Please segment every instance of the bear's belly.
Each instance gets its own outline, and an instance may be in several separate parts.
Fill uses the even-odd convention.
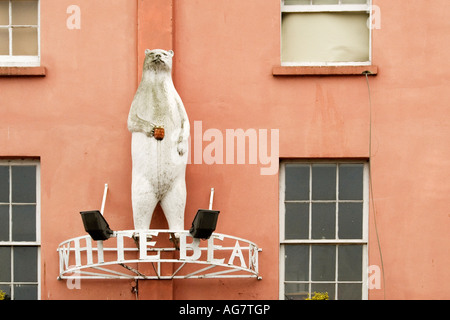
[[[132,134],[132,138],[133,183],[149,184],[158,198],[162,198],[166,192],[170,189],[174,182],[179,177],[184,178],[185,169],[186,163],[183,158],[178,154],[176,141],[166,133],[164,139],[158,140],[153,137],[147,137],[144,133],[136,132]]]

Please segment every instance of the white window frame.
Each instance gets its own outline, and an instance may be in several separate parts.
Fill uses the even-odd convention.
[[[22,66],[27,67],[40,66],[41,47],[41,43],[40,38],[41,38],[40,17],[40,0],[37,0],[37,10],[38,10],[37,14],[38,18],[37,25],[11,25],[12,19],[12,9],[11,0],[8,0],[9,4],[9,25],[5,26],[0,26],[1,29],[8,29],[9,33],[9,55],[0,55],[0,67],[18,67]],[[12,55],[12,32],[13,28],[20,28],[22,27],[33,27],[37,28],[37,37],[38,53],[36,56]]]
[[[12,214],[9,215],[9,228],[10,241],[0,241],[0,247],[37,247],[37,282],[26,282],[22,284],[37,284],[37,299],[41,300],[41,208],[40,200],[41,196],[40,181],[40,160],[0,160],[0,166],[18,166],[36,166],[36,203],[21,203],[21,205],[27,205],[29,204],[36,205],[36,241],[11,241],[12,233]],[[10,183],[9,190],[10,188],[9,201],[9,210],[11,213],[11,207],[13,204],[11,197],[12,183],[12,179],[10,179]],[[21,282],[16,282],[12,277],[10,282],[12,291],[14,290],[14,284],[21,284]],[[13,258],[11,256],[11,272],[14,272]],[[14,293],[11,292],[12,296],[11,298],[14,299]]]
[[[362,300],[368,300],[368,249],[369,241],[368,242],[369,222],[369,163],[363,160],[358,161],[344,160],[329,161],[327,160],[313,160],[309,161],[295,160],[286,160],[281,162],[280,166],[279,183],[279,212],[280,216],[279,229],[280,244],[279,257],[279,300],[285,300],[285,246],[294,244],[307,245],[319,244],[328,245],[336,245],[336,250],[338,250],[338,246],[347,244],[362,245],[363,249],[362,274]],[[335,164],[338,166],[341,164],[364,164],[363,179],[363,210],[362,233],[362,239],[337,239],[338,229],[338,224],[336,220],[336,239],[307,239],[297,240],[285,239],[285,170],[286,164],[303,164],[311,166],[315,164]],[[339,177],[339,172],[337,169],[336,186],[336,191],[338,195]],[[309,284],[315,282],[310,280],[296,281],[296,283],[302,283]],[[335,277],[335,281],[326,281],[329,283],[333,282],[334,284],[342,283]],[[311,207],[310,209],[309,230],[311,235]],[[336,275],[338,271],[338,258],[336,258]],[[337,297],[338,286],[336,285],[334,296]],[[310,275],[311,273],[311,256],[309,263]],[[312,179],[310,179],[310,193],[312,186]],[[340,201],[337,196],[336,203]],[[310,292],[311,297],[315,292]]]
[[[311,0],[309,5],[285,5],[285,0],[281,0],[281,17],[280,21],[282,21],[282,17],[283,13],[296,13],[331,12],[365,12],[369,14],[369,21],[372,21],[372,0],[367,0],[367,4],[342,4],[340,0],[339,0],[339,4],[323,5],[322,4],[314,5]],[[281,61],[281,66],[363,66],[372,64],[372,29],[368,25],[369,31],[369,61],[359,62],[361,61],[351,62],[285,62]],[[283,42],[282,29],[280,26],[280,38]],[[280,45],[280,50],[283,48]],[[281,50],[280,55],[281,57]]]

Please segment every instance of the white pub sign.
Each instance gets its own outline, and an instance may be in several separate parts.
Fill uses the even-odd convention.
[[[247,240],[214,232],[208,240],[193,238],[189,231],[181,231],[179,241],[176,245],[169,240],[174,231],[168,230],[147,230],[143,231],[131,230],[115,231],[111,238],[105,241],[93,241],[89,235],[78,237],[63,242],[58,246],[60,274],[57,279],[169,279],[192,278],[255,278],[260,279],[258,268],[258,255],[261,250],[256,244]]]

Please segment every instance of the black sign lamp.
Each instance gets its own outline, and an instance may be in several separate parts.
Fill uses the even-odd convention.
[[[85,230],[92,238],[92,239],[96,241],[109,239],[114,232],[110,229],[107,222],[101,213],[97,210],[93,211],[86,211],[80,212],[84,226]]]
[[[84,211],[80,212],[85,230],[92,238],[93,240],[97,241],[101,241],[109,239],[113,234],[114,232],[110,229],[108,224],[103,215],[108,187],[107,183],[105,185],[104,193],[102,202],[101,211],[96,210],[90,211]]]
[[[212,210],[212,204],[214,193],[214,188],[212,188],[211,191],[210,201],[208,210],[204,209],[199,209],[192,223],[192,226],[190,230],[191,235],[195,238],[205,239],[209,239],[212,234],[216,228],[218,217],[220,211]]]

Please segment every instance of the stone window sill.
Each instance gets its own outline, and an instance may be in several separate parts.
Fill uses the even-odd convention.
[[[377,75],[378,71],[378,67],[374,65],[369,65],[367,66],[274,66],[272,70],[273,76],[320,76],[359,75],[363,75],[367,73],[369,75]]]
[[[46,75],[46,68],[42,66],[38,66],[40,67],[0,67],[0,77],[45,77]]]

